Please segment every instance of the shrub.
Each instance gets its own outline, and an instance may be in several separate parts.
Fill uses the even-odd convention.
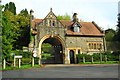
[[[98,53],[94,53],[93,55],[82,54],[78,54],[77,57],[77,62],[79,63],[83,62],[83,57],[85,57],[85,61],[87,62],[91,62],[92,60],[92,55],[93,57],[93,61],[100,61],[100,55],[102,55],[102,61],[105,61],[105,56],[107,56],[107,61],[119,61],[119,59],[120,51],[117,51],[112,53],[108,51],[105,53],[100,53],[102,54]]]

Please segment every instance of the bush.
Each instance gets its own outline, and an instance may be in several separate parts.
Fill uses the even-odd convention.
[[[85,57],[85,59],[87,62],[91,61],[91,56],[86,54],[79,54],[78,53],[77,58],[78,63],[83,62],[83,57]]]
[[[22,54],[23,58],[32,58],[32,53],[30,52],[23,52]]]
[[[105,53],[103,53],[99,54],[101,53],[96,53],[92,55],[83,54],[78,54],[77,57],[77,61],[78,63],[82,63],[83,61],[83,57],[85,57],[85,61],[87,62],[91,62],[92,61],[92,57],[93,55],[93,61],[100,61],[100,55],[102,55],[102,61],[105,61],[105,56],[107,56],[107,61],[119,61],[119,59],[120,51],[117,51],[112,53],[108,51]]]
[[[98,53],[96,53],[91,56],[93,56],[93,60],[96,61],[100,61],[100,54]]]

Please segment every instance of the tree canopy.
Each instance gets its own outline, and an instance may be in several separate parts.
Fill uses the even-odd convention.
[[[70,14],[69,16],[67,13],[64,15],[59,15],[56,17],[60,20],[71,20]]]
[[[4,11],[7,10],[8,10],[14,14],[15,16],[16,12],[16,7],[14,3],[12,2],[8,3],[5,5]]]
[[[115,40],[116,35],[116,31],[112,29],[107,29],[105,32],[105,37],[107,41],[111,41]]]
[[[27,9],[24,9],[18,14],[17,15],[15,10],[17,9],[12,10],[11,8],[16,8],[14,4],[15,3],[10,2],[10,3],[5,5],[4,7],[4,11],[2,13],[2,49],[3,55],[4,57],[2,58],[8,57],[6,58],[10,57],[10,54],[15,50],[23,50],[21,49],[25,46],[29,46],[28,45],[30,42],[30,25],[29,27],[30,23],[30,15],[28,13]]]
[[[118,19],[117,32],[117,39],[120,43],[120,12],[118,15]]]

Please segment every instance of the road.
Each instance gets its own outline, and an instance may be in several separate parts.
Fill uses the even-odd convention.
[[[118,65],[81,65],[79,66],[57,66],[47,67],[41,68],[27,69],[17,70],[13,70],[3,71],[2,73],[2,77],[5,78],[118,78]]]

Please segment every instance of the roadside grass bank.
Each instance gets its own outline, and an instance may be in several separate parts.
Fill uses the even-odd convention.
[[[0,69],[1,70],[13,70],[18,69],[23,69],[32,68],[41,67],[40,65],[35,65],[32,67],[32,65],[21,65],[21,67],[19,68],[18,66],[14,67],[6,67],[5,69],[1,68]]]
[[[80,64],[119,64],[120,62],[118,61],[110,61],[104,62],[106,61],[99,62],[101,61],[97,61],[93,62],[88,62],[82,63],[84,62],[77,63]]]
[[[1,67],[0,66],[0,70],[10,70],[23,69],[27,69],[31,68],[41,67],[43,66],[38,65],[34,65],[34,67],[32,67],[31,63],[30,65],[21,65],[20,69],[18,66],[14,67],[7,67],[4,69]],[[77,63],[80,64],[120,64],[120,62],[118,61],[110,61],[104,62],[106,61],[99,62],[101,61],[94,61],[96,62],[91,63],[93,62],[88,62],[82,63],[84,62]]]

